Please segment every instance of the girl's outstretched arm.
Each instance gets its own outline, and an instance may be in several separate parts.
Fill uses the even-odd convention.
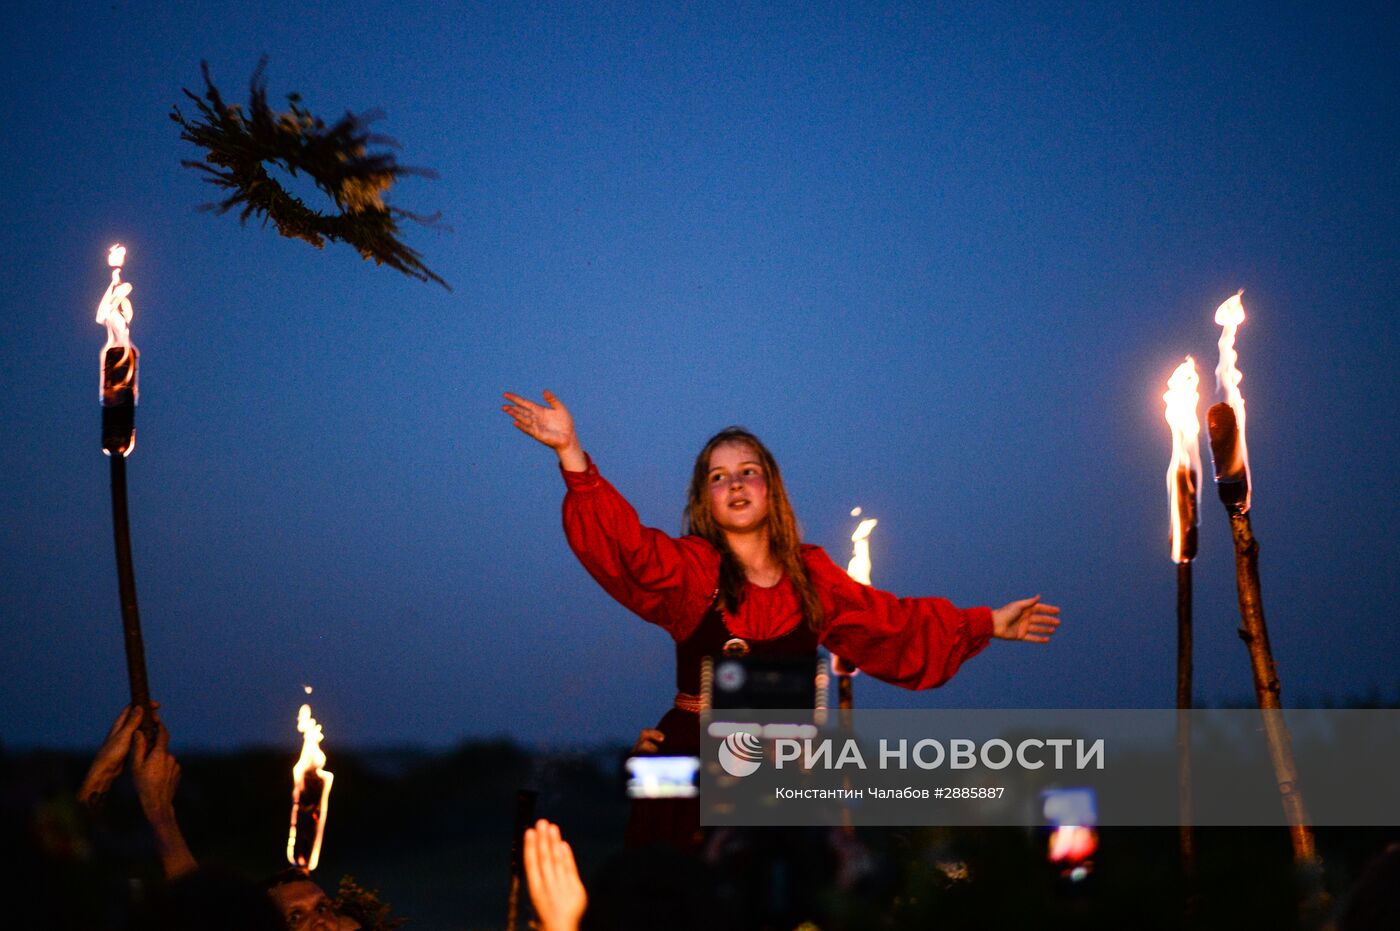
[[[903,598],[853,580],[818,547],[803,547],[804,562],[822,600],[826,616],[821,641],[831,651],[876,678],[904,688],[919,690],[940,686],[955,674],[963,663],[983,650],[995,633],[994,612],[985,607],[959,608],[946,599],[933,597]]]
[[[608,481],[602,479],[579,443],[569,411],[552,392],[544,391],[544,406],[512,393],[503,395],[509,403],[501,408],[521,431],[556,451],[568,490],[563,507],[564,529],[569,545],[590,575],[617,601],[643,618],[663,627],[679,639],[688,634],[712,601],[719,569],[719,555],[711,545],[693,536],[677,540],[658,530],[642,525],[635,511]]]
[[[503,395],[509,403],[502,406],[502,410],[511,416],[516,427],[539,442],[555,450],[564,471],[581,472],[587,470],[587,460],[574,428],[572,417],[567,409],[552,392],[545,390],[542,395],[546,405],[541,405],[521,396],[508,392]]]
[[[827,616],[821,640],[833,652],[877,678],[912,690],[939,686],[954,675],[963,662],[980,652],[992,637],[1045,644],[1060,625],[1060,608],[1042,603],[1039,596],[1015,601],[993,611],[984,607],[961,609],[942,598],[902,598],[854,581],[818,547],[804,547],[804,562],[823,600]]]

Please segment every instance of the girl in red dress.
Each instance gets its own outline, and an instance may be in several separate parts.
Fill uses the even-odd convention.
[[[734,427],[711,437],[696,459],[687,498],[684,535],[677,539],[641,523],[632,507],[600,474],[580,445],[569,410],[547,390],[542,405],[508,392],[503,408],[518,429],[557,452],[565,483],[564,526],[570,547],[593,578],[624,607],[668,631],[677,644],[677,697],[657,728],[643,733],[643,747],[670,755],[697,754],[701,658],[722,653],[761,656],[814,656],[818,644],[874,677],[910,689],[933,688],[947,681],[964,661],[982,650],[991,637],[1045,644],[1059,625],[1059,608],[1042,602],[1039,596],[1014,601],[994,611],[982,606],[961,610],[942,598],[901,598],[852,580],[821,548],[803,543],[775,458],[754,435]],[[641,838],[636,816],[629,830],[629,841],[665,840],[665,830]],[[698,825],[698,807],[694,817],[683,816],[681,827]]]

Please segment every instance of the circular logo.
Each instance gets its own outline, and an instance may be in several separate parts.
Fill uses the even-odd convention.
[[[723,769],[732,776],[739,777],[750,775],[759,768],[763,755],[762,744],[756,736],[748,733],[734,733],[727,736],[718,748],[718,758]]]
[[[732,692],[739,690],[743,685],[746,677],[743,665],[736,661],[729,660],[720,663],[715,672],[715,683],[721,691]]]

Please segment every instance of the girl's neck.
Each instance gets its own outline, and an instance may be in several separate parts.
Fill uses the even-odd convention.
[[[781,580],[783,572],[781,564],[774,558],[769,542],[768,530],[765,525],[752,533],[736,534],[726,534],[726,541],[730,550],[741,565],[748,580],[759,587],[771,587]]]

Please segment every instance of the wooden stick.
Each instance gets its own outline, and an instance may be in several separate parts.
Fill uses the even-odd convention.
[[[1192,614],[1193,602],[1191,561],[1187,559],[1177,564],[1177,609],[1178,631],[1177,680],[1177,731],[1176,735],[1178,767],[1179,843],[1183,881],[1186,891],[1186,911],[1189,916],[1195,913],[1197,874],[1193,819],[1190,710],[1193,706],[1193,673]]]
[[[1239,633],[1249,653],[1257,704],[1261,711],[1269,752],[1288,825],[1295,863],[1305,888],[1304,912],[1321,915],[1331,902],[1321,882],[1321,863],[1301,792],[1289,732],[1282,712],[1281,687],[1269,642],[1263,607],[1258,562],[1259,545],[1253,534],[1248,512],[1248,474],[1237,452],[1239,439],[1236,415],[1227,403],[1214,404],[1207,412],[1208,431],[1216,469],[1217,491],[1229,517],[1234,545],[1237,591],[1241,622]]]
[[[1313,832],[1308,822],[1291,745],[1291,738],[1282,714],[1281,688],[1268,637],[1263,610],[1258,564],[1258,544],[1254,537],[1248,514],[1233,506],[1229,512],[1235,551],[1237,589],[1242,625],[1238,633],[1248,649],[1257,701],[1263,715],[1266,737],[1293,844],[1295,861],[1302,866],[1318,860]]]
[[[125,456],[120,452],[112,452],[110,456],[111,466],[111,490],[115,549],[129,686],[132,705],[141,706],[145,712],[141,726],[149,741],[153,741],[156,731],[156,723],[152,713],[143,643],[134,577],[127,503]]]
[[[853,689],[853,680],[856,669],[838,656],[833,654],[832,669],[837,681],[838,715],[842,735],[848,738],[852,735]],[[855,826],[849,805],[842,804],[842,830],[847,835],[854,835]],[[849,790],[853,787],[849,774],[843,773],[843,788]]]
[[[516,806],[515,821],[510,856],[510,882],[508,900],[507,931],[516,931],[519,925],[521,888],[524,883],[523,839],[524,831],[532,825],[535,819],[537,792],[533,790],[519,789],[516,795]]]
[[[842,712],[849,712],[853,707],[853,684],[851,675],[838,673],[837,677],[838,689],[838,710]]]

